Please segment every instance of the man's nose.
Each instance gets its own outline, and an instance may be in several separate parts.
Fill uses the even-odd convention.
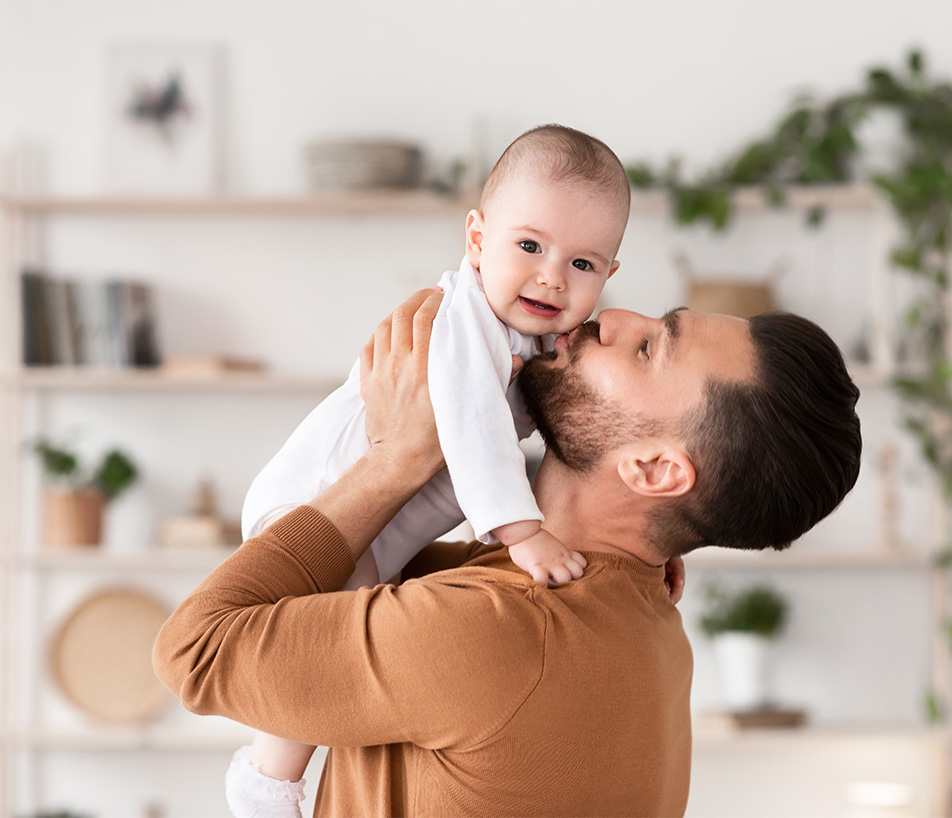
[[[598,312],[597,319],[600,325],[600,339],[602,344],[609,344],[627,334],[633,334],[643,330],[646,324],[653,320],[643,315],[623,309],[606,309]]]

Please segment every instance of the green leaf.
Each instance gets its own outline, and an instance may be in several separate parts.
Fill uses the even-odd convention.
[[[137,478],[137,469],[130,459],[119,450],[112,450],[106,455],[93,476],[93,484],[102,491],[107,500],[115,499],[129,487]]]
[[[657,182],[657,178],[653,170],[646,164],[641,163],[629,166],[625,169],[632,186],[639,189],[645,189],[654,186]]]
[[[912,50],[907,57],[907,64],[910,71],[913,75],[921,76],[924,71],[924,61],[921,52],[917,50]]]
[[[937,724],[944,720],[944,710],[939,695],[934,689],[930,689],[924,696],[923,701],[923,708],[925,717],[928,724]]]
[[[817,228],[823,224],[827,212],[825,207],[818,205],[812,207],[807,211],[806,220],[807,225],[812,228]]]

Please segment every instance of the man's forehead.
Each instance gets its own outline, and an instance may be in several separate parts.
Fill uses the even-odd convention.
[[[699,312],[681,308],[665,314],[664,319],[667,327],[672,321],[679,340],[677,345],[684,352],[705,358],[707,363],[717,371],[719,376],[746,381],[753,376],[755,367],[755,355],[748,322],[744,319],[728,315]]]

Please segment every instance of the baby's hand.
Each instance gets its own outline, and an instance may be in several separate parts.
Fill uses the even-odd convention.
[[[571,550],[544,529],[540,528],[538,532],[521,541],[509,546],[509,554],[514,563],[528,573],[539,584],[547,586],[550,579],[557,584],[581,577],[587,562],[581,554]]]

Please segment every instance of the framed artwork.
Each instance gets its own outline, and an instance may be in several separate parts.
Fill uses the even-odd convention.
[[[182,195],[208,194],[220,188],[222,180],[221,149],[222,123],[221,54],[215,46],[179,44],[117,44],[109,49],[107,63],[107,104],[106,187],[113,192]]]

